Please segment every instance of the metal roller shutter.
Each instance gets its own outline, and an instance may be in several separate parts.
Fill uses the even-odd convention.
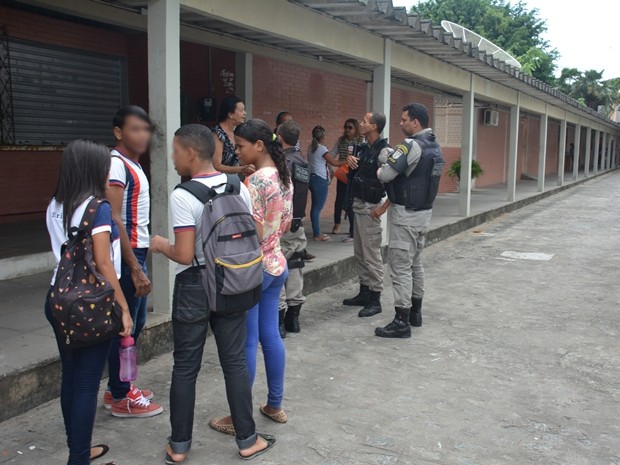
[[[111,118],[121,105],[123,98],[123,63],[120,57],[89,53],[66,48],[51,47],[41,44],[10,40],[10,53],[15,136],[17,145],[64,145],[77,138],[84,138],[107,142],[111,140]]]

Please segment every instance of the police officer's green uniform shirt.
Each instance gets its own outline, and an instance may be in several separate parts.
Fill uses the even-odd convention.
[[[401,205],[392,204],[389,211],[390,223],[395,224],[414,227],[421,231],[425,231],[429,228],[432,215],[432,210],[412,211]],[[407,168],[403,175],[409,176],[417,166],[422,154],[422,149],[416,140],[412,138],[408,138],[396,146],[390,157],[398,161],[403,157],[406,157]],[[398,171],[383,161],[385,163],[378,169],[378,176],[379,180],[386,184],[392,181],[399,175]],[[427,132],[432,132],[432,128],[425,128],[417,134],[423,134]]]

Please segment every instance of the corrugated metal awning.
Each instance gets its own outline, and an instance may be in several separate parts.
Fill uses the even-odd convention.
[[[518,69],[481,50],[475,45],[455,37],[440,26],[407,12],[406,7],[395,7],[392,0],[288,0],[289,2],[303,6],[321,14],[365,30],[472,73],[566,110],[596,119],[606,124],[615,124],[611,120],[545,83],[525,74]],[[367,72],[372,71],[375,65],[362,57],[353,57],[326,50],[317,45],[300,42],[278,35],[276,31],[261,31],[220,20],[188,10],[181,7],[181,22],[186,25],[284,50],[302,55],[309,56]],[[392,76],[400,80],[433,88],[441,92],[453,93],[455,91],[435,81],[425,80],[401,70],[392,69]],[[148,6],[146,0],[100,0],[137,11]]]

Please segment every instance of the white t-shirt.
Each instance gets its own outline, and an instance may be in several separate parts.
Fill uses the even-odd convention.
[[[68,240],[68,236],[64,226],[63,215],[63,204],[53,199],[48,206],[46,216],[46,221],[52,248],[56,261],[56,266],[53,273],[51,284],[54,284],[60,256],[62,245]],[[120,241],[117,227],[113,222],[111,216],[111,210],[109,204],[105,203],[99,207],[93,223],[92,236],[100,233],[107,232],[111,234],[111,242],[110,253],[116,274],[120,279],[121,269],[121,256]],[[71,221],[71,227],[78,226],[81,221],[88,203],[92,198],[92,196],[79,205],[75,211]]]
[[[111,186],[117,186],[124,189],[122,209],[121,213],[132,248],[148,248],[150,244],[149,224],[150,220],[150,202],[149,181],[141,166],[123,155],[115,149],[111,152],[112,156],[109,182]]]
[[[202,247],[202,217],[204,206],[196,197],[189,192],[183,189],[175,189],[170,196],[170,213],[172,225],[175,232],[195,230],[195,255],[199,265],[205,265],[204,253]],[[200,174],[192,178],[192,179],[200,182],[209,187],[214,187],[226,183],[227,178],[225,174],[217,173]],[[252,204],[249,192],[245,185],[241,183],[240,190],[240,194],[250,213],[252,213]],[[177,274],[196,265],[195,262],[191,265],[184,265],[178,264],[176,270]],[[219,193],[223,192],[223,187],[215,190]]]

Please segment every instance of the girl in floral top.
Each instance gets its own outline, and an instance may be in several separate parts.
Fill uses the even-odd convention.
[[[288,419],[282,407],[284,387],[285,347],[279,332],[279,296],[288,277],[287,261],[280,249],[280,237],[289,230],[292,219],[292,209],[293,189],[290,175],[281,144],[265,122],[257,118],[236,126],[235,133],[236,150],[242,164],[255,166],[257,171],[248,178],[247,183],[252,201],[252,208],[263,255],[263,291],[259,304],[248,312],[247,323],[246,356],[249,371],[253,383],[256,371],[257,347],[260,340],[265,362],[268,390],[267,404],[259,408],[261,413],[276,422],[285,424]],[[210,426],[218,431],[234,435],[234,429],[230,417],[210,420]]]

